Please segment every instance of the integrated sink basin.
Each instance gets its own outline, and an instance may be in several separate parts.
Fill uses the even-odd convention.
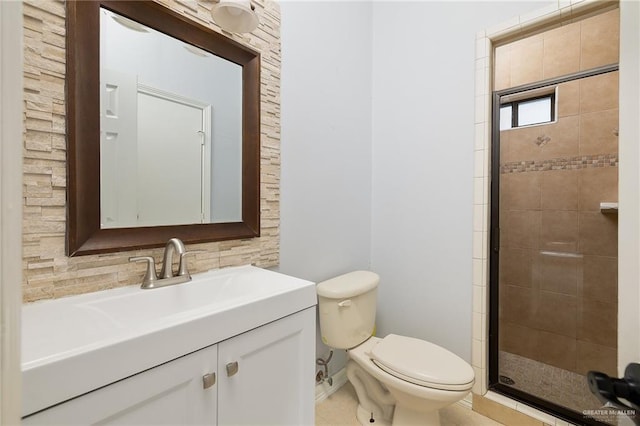
[[[278,277],[267,283],[261,273],[250,267],[242,269],[242,274],[238,269],[219,271],[212,271],[195,276],[191,282],[183,283],[189,287],[181,285],[162,287],[148,291],[139,291],[135,288],[129,288],[92,300],[88,300],[77,305],[79,309],[93,310],[108,318],[114,325],[128,327],[134,324],[155,323],[159,321],[172,321],[182,316],[191,317],[199,310],[222,310],[289,291],[291,285]]]
[[[316,296],[314,283],[252,266],[243,266],[194,274],[192,281],[178,285],[148,290],[133,286],[29,304],[22,308],[22,321],[23,416],[28,415],[189,353],[218,342],[315,305]]]

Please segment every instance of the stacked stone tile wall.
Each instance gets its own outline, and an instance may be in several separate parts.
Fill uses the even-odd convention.
[[[159,263],[163,249],[150,249],[98,255],[71,257],[65,256],[66,204],[65,63],[65,5],[63,1],[47,0],[26,0],[24,6],[24,129],[23,298],[25,302],[96,291],[141,282],[145,265],[129,263],[128,257],[151,254]],[[269,0],[253,0],[261,22],[259,28],[249,35],[224,34],[261,52],[261,234],[259,238],[190,245],[187,249],[202,249],[207,252],[191,258],[189,267],[192,272],[200,272],[215,268],[249,264],[265,267],[278,265],[279,259],[280,107],[280,13],[278,4]],[[160,0],[163,5],[218,32],[223,32],[212,21],[209,11],[213,3],[187,0]]]

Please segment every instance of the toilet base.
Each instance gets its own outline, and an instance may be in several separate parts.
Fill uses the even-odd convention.
[[[356,415],[359,424],[363,426],[391,426],[391,423],[387,421],[382,418],[374,416],[374,422],[371,422],[372,413],[364,408],[359,404],[358,405]]]
[[[425,412],[421,412],[401,407],[396,406],[395,409],[392,422],[387,421],[380,417],[373,416],[373,422],[371,421],[372,417],[372,413],[358,404],[356,415],[358,422],[361,426],[439,426],[441,425],[440,421],[439,410]]]
[[[406,407],[400,405],[396,405],[393,417],[392,425],[413,426],[440,426],[440,421],[439,410],[427,411],[427,412],[412,410]]]
[[[470,392],[473,381],[468,383],[469,389],[465,390],[444,390],[421,386],[412,383],[398,378],[381,369],[370,357],[369,353],[381,339],[372,337],[360,345],[348,351],[347,376],[356,391],[359,405],[357,415],[358,423],[364,426],[371,425],[369,421],[373,412],[374,423],[396,426],[440,426],[440,420],[439,409],[449,406],[464,398]]]

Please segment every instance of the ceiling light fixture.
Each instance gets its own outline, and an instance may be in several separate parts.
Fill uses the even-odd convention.
[[[250,32],[256,29],[259,23],[258,18],[255,12],[255,7],[251,4],[250,0],[216,0],[211,12],[213,20],[224,30],[229,32],[242,33]]]

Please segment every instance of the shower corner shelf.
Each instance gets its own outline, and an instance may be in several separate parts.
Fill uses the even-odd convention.
[[[600,209],[601,213],[606,214],[613,214],[617,215],[618,213],[618,203],[616,202],[601,202],[600,205]]]

